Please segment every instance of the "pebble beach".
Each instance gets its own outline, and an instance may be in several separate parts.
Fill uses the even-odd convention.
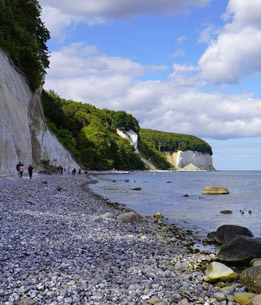
[[[203,280],[205,267],[212,261],[211,253],[193,251],[194,238],[185,231],[165,225],[162,221],[151,217],[146,217],[146,221],[131,223],[118,222],[115,217],[129,210],[111,203],[89,190],[89,184],[96,182],[91,177],[83,175],[54,175],[36,174],[31,181],[28,177],[0,176],[0,225],[1,234],[0,243],[0,305],[63,304],[83,304],[112,305],[156,304],[160,305],[175,304],[223,304],[230,304],[226,298],[215,298],[220,292],[220,288]],[[235,290],[244,292],[245,288],[235,284],[229,294]]]

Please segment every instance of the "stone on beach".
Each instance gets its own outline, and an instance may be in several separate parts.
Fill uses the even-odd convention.
[[[257,295],[251,300],[252,304],[250,305],[261,305],[261,294],[260,294],[258,295]]]
[[[257,295],[253,293],[237,293],[235,296],[235,301],[241,305],[250,305],[252,303],[252,299]]]
[[[138,217],[134,212],[127,212],[122,214],[121,214],[117,217],[117,221],[125,222],[128,223],[132,223],[137,222],[139,218]]]
[[[256,267],[251,267],[246,269],[241,273],[240,278],[240,283],[246,287],[250,290],[255,291],[253,292],[261,293],[261,266],[254,266]]]
[[[203,188],[202,194],[207,195],[214,195],[225,194],[229,194],[229,192],[227,188],[223,187],[207,186]]]
[[[238,278],[238,274],[232,270],[232,269],[221,263],[217,262],[212,262],[209,266],[205,271],[205,273],[206,277],[204,278],[206,281],[213,280],[218,280],[216,279],[225,280],[236,279]]]
[[[114,219],[115,217],[115,215],[109,212],[106,213],[102,215],[102,219]]]

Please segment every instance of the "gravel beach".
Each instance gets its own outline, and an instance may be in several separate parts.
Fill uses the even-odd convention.
[[[17,304],[21,305],[40,304],[142,304],[228,304],[227,301],[217,301],[213,296],[220,288],[204,281],[202,269],[212,261],[208,254],[190,252],[194,237],[174,228],[170,228],[150,217],[144,222],[126,223],[116,221],[117,215],[123,213],[126,209],[111,204],[105,199],[93,193],[87,186],[94,181],[90,176],[47,175],[37,174],[31,180],[26,177],[0,176],[0,228],[1,232],[0,249],[0,305]],[[113,218],[107,218],[112,214]]]

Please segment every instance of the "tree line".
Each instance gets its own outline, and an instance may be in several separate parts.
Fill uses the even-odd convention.
[[[158,151],[163,152],[175,152],[179,150],[183,151],[187,150],[196,151],[204,153],[208,153],[212,156],[212,148],[208,143],[201,139],[195,136],[191,135],[177,133],[158,131],[159,130],[144,129],[140,129],[139,133],[140,137],[153,145]]]

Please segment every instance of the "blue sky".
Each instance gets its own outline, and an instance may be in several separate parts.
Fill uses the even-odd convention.
[[[195,135],[206,140],[212,146],[214,167],[219,170],[261,170],[261,88],[260,84],[261,78],[261,4],[260,0],[163,0],[74,0],[39,0],[43,10],[42,18],[50,32],[52,37],[48,44],[50,52],[50,68],[46,74],[45,89],[52,89],[62,97],[108,109],[123,110],[133,114],[139,121],[140,127]]]

